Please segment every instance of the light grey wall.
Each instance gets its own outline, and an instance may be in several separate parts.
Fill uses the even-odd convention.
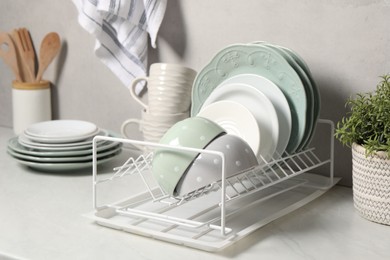
[[[338,121],[346,111],[344,105],[346,98],[355,93],[374,90],[379,76],[390,72],[390,0],[239,0],[168,0],[168,6],[158,39],[158,49],[150,51],[150,63],[158,61],[180,63],[199,70],[208,62],[217,51],[232,43],[241,43],[262,40],[288,47],[298,52],[307,62],[321,91],[322,108],[321,117]],[[62,37],[64,46],[60,55],[44,76],[53,82],[55,117],[80,119],[92,121],[103,127],[118,131],[122,120],[131,117],[139,117],[141,109],[131,98],[126,88],[93,54],[94,38],[78,25],[76,9],[71,1],[61,1],[41,0],[33,1],[11,0],[1,0],[0,5],[0,29],[5,32],[17,27],[29,27],[37,49],[44,34],[50,31],[57,31]],[[12,74],[4,64],[0,61],[0,125],[12,126],[11,95]],[[351,159],[350,150],[336,142],[335,174],[343,177],[342,184],[351,185]],[[319,141],[316,145],[320,151],[323,144]],[[134,133],[134,138],[139,138],[139,134]]]
[[[65,1],[40,0],[34,1],[12,0],[1,0],[0,5],[0,31],[8,31],[20,27],[26,27],[30,30],[37,52],[39,49],[40,43],[45,34],[52,31],[58,32],[61,37],[63,46],[60,54],[49,67],[43,77],[53,82],[53,103],[54,117],[64,119],[78,119],[92,121],[102,127],[118,131],[121,122],[130,117],[138,117],[140,113],[139,106],[133,102],[127,89],[113,74],[94,54],[95,39],[80,26],[77,20],[77,10],[71,0]],[[13,76],[4,63],[0,61],[0,125],[12,126],[11,87]]]

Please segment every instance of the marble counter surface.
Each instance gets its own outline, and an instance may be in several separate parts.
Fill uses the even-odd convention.
[[[92,183],[90,170],[67,174],[58,174],[42,173],[22,166],[6,153],[7,140],[13,136],[11,128],[0,128],[0,259],[162,259],[204,259],[334,259],[390,259],[390,227],[370,222],[360,217],[353,207],[352,190],[346,187],[336,186],[317,199],[305,206],[267,225],[222,251],[217,253],[210,253],[123,232],[96,225],[82,214],[92,211]]]

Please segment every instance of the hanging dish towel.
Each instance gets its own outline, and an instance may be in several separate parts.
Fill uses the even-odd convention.
[[[132,80],[136,77],[145,75],[147,66],[148,34],[151,40],[151,46],[156,49],[156,37],[166,9],[167,0],[72,0],[79,12],[78,20],[81,26],[87,31],[96,37],[95,53],[106,66],[108,66],[113,72],[123,83],[127,88]]]

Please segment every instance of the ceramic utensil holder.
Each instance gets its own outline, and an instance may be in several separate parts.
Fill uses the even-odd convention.
[[[15,81],[13,81],[12,88],[13,125],[14,133],[16,134],[20,134],[31,124],[43,121],[47,121],[52,119],[51,98],[50,82],[43,80],[38,83],[30,83]]]

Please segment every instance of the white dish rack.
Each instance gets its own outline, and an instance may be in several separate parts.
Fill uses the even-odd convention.
[[[329,152],[324,159],[318,157],[314,148],[309,148],[303,151],[266,162],[257,167],[240,174],[224,179],[224,169],[221,170],[221,181],[216,182],[182,197],[172,197],[166,194],[158,185],[151,173],[151,162],[153,158],[153,152],[139,155],[129,149],[124,149],[124,162],[110,172],[98,173],[96,148],[98,140],[122,142],[125,148],[128,145],[145,146],[152,151],[156,148],[163,147],[170,149],[214,154],[220,156],[224,161],[224,155],[220,152],[198,149],[174,147],[154,143],[110,137],[96,136],[93,143],[93,199],[94,211],[85,215],[100,225],[136,234],[208,251],[218,251],[238,241],[266,224],[291,212],[318,197],[336,184],[339,179],[333,176],[334,138],[334,125],[332,121],[320,119],[317,125],[329,128]],[[325,168],[326,174],[316,174],[308,172],[317,168]]]

